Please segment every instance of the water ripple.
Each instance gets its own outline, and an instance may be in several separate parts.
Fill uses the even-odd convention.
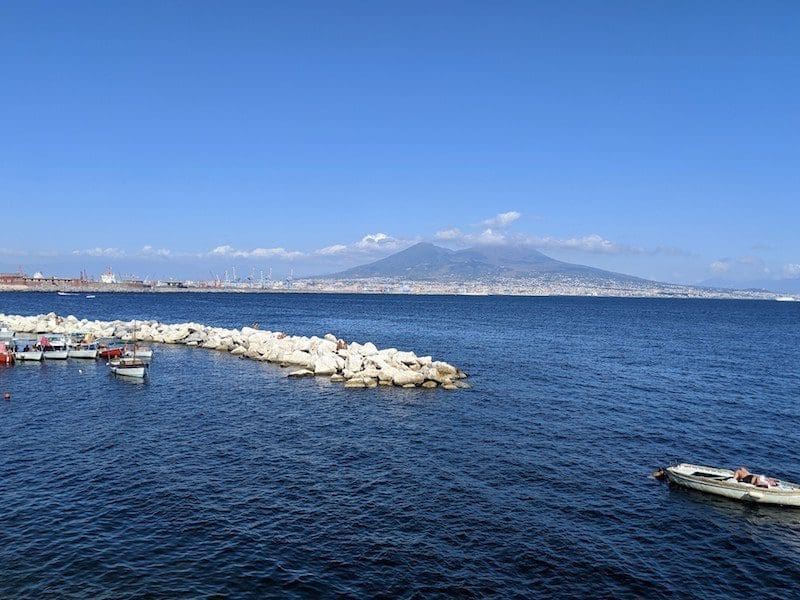
[[[352,391],[319,379],[289,381],[278,367],[185,348],[159,348],[150,381],[140,385],[112,378],[101,363],[47,363],[0,370],[0,388],[13,390],[13,401],[0,404],[0,596],[22,598],[261,597],[586,597],[696,596],[715,598],[748,597],[754,589],[740,582],[757,581],[761,595],[785,595],[800,577],[800,512],[743,505],[657,484],[646,473],[674,457],[721,465],[743,465],[800,480],[795,457],[800,390],[800,312],[790,303],[573,299],[190,295],[101,295],[92,303],[35,294],[1,294],[0,311],[33,314],[53,310],[94,318],[154,318],[166,321],[196,320],[228,327],[259,321],[275,328],[308,335],[332,331],[345,338],[415,349],[466,366],[474,389],[461,392],[380,389]]]

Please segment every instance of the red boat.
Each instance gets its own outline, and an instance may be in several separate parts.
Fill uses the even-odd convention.
[[[98,347],[98,357],[102,359],[107,359],[111,358],[120,357],[123,353],[124,349],[124,345],[111,342],[105,343],[100,343]]]
[[[0,365],[9,365],[14,364],[15,360],[13,350],[4,342],[0,342]]]

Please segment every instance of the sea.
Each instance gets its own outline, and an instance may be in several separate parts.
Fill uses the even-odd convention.
[[[185,293],[58,296],[54,293],[2,293],[0,313],[74,315],[79,318],[195,322],[224,327],[250,326],[302,335],[334,334],[342,339],[410,350],[455,364],[469,373],[470,390],[347,389],[324,378],[288,379],[281,367],[199,349],[157,345],[148,381],[115,379],[102,362],[69,360],[0,367],[0,390],[12,396],[0,404],[0,598],[452,598],[798,597],[800,577],[800,510],[748,505],[669,486],[649,477],[655,468],[679,461],[753,470],[800,483],[800,303],[765,301],[544,297]]]

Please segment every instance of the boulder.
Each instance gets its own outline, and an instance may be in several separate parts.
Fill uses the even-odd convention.
[[[456,368],[446,362],[436,361],[430,365],[437,370],[440,374],[450,376],[456,376],[458,372]]]
[[[397,352],[394,357],[394,361],[409,365],[417,364],[418,360],[414,352]]]
[[[313,359],[313,370],[318,375],[334,375],[338,370],[338,365],[334,354],[324,354]]]
[[[368,342],[362,346],[360,351],[363,356],[370,356],[378,354],[378,349],[372,342]]]
[[[288,364],[309,367],[313,365],[313,360],[310,354],[306,351],[296,350],[292,352],[284,355],[281,362]]]
[[[418,385],[424,383],[425,377],[422,373],[411,371],[405,371],[397,369],[393,376],[393,383],[398,386],[404,386],[408,384]]]
[[[307,369],[302,369],[298,370],[292,371],[288,373],[287,377],[300,377],[313,376],[315,373]]]
[[[352,372],[360,372],[363,368],[363,359],[361,355],[357,352],[351,350],[347,355],[345,363],[345,369]]]
[[[195,330],[183,339],[184,343],[188,345],[191,342],[197,342],[197,344],[202,344],[208,340],[208,336],[204,331]]]

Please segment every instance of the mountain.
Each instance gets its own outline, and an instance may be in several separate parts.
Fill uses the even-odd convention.
[[[549,275],[569,276],[587,281],[612,280],[622,283],[644,282],[639,278],[576,264],[564,262],[551,258],[534,249],[521,246],[482,246],[459,250],[452,250],[423,242],[380,260],[323,277],[330,279],[351,279],[386,278],[416,280],[460,280],[502,278],[522,278]]]

